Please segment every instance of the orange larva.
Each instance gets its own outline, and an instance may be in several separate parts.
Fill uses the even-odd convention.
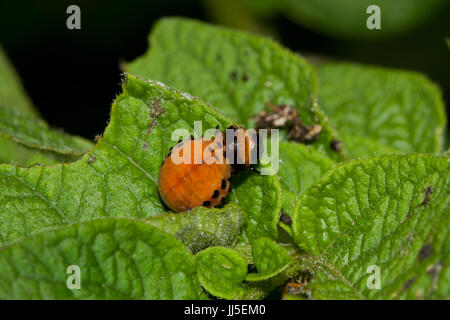
[[[230,192],[231,186],[229,179],[232,173],[250,167],[250,153],[255,149],[256,143],[252,137],[245,135],[245,146],[236,143],[237,139],[231,143],[225,144],[225,138],[220,139],[189,139],[178,143],[164,161],[160,169],[158,181],[159,192],[164,203],[172,210],[176,212],[187,211],[195,207],[204,206],[210,208],[214,207],[220,204]],[[172,158],[172,154],[175,153],[182,158],[183,152],[187,147],[192,150],[189,163],[179,163]],[[235,151],[236,157],[242,159],[243,164],[229,164],[225,162],[227,149]],[[201,152],[194,152],[195,148]],[[246,131],[240,130],[245,134]]]

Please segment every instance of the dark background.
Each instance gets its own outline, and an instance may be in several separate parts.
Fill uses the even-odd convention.
[[[120,90],[120,76],[119,62],[130,61],[144,53],[147,48],[147,37],[151,27],[158,18],[165,16],[183,16],[208,21],[212,19],[202,1],[171,0],[165,1],[138,0],[132,1],[102,1],[3,1],[0,5],[0,41],[17,70],[27,91],[43,116],[51,125],[62,128],[69,133],[76,134],[92,139],[104,130],[108,120],[111,103]],[[441,87],[446,101],[450,101],[450,53],[444,42],[445,36],[450,36],[450,0],[449,6],[438,13],[425,24],[400,36],[376,41],[350,40],[336,40],[300,26],[278,14],[266,21],[278,36],[279,41],[292,50],[307,54],[314,53],[335,58],[380,65],[422,71]],[[67,30],[66,25],[66,7],[76,3],[81,9],[81,30]]]

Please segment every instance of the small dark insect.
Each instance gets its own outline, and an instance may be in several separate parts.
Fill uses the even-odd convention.
[[[425,195],[424,199],[420,205],[418,206],[427,205],[429,203],[430,199],[430,195],[433,191],[433,187],[431,186],[429,186],[425,191]]]
[[[429,257],[433,250],[433,245],[431,244],[425,244],[421,249],[419,252],[418,257],[418,258],[420,262],[424,260]]]
[[[280,220],[282,222],[286,224],[287,225],[292,225],[292,218],[288,215],[284,213],[281,213]]]
[[[340,141],[338,140],[332,140],[330,144],[331,148],[335,151],[337,152],[341,151],[342,145]]]
[[[266,104],[272,111],[270,112],[262,111],[254,117],[258,129],[266,128],[267,129],[287,129],[286,138],[301,143],[306,144],[314,141],[318,139],[322,129],[322,125],[314,125],[310,127],[303,124],[298,116],[297,109],[291,106],[283,104],[279,106],[274,105],[273,103],[267,102]]]
[[[237,81],[238,80],[238,76],[237,71],[232,71],[230,74],[230,76],[233,81]]]
[[[403,289],[406,290],[416,281],[416,277],[412,277],[412,278],[406,281],[403,286]]]

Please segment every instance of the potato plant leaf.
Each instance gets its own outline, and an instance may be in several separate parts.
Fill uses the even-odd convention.
[[[446,120],[441,93],[437,86],[424,76],[418,73],[346,63],[326,63],[317,67],[320,83],[319,102],[339,131],[346,145],[351,146],[348,150],[353,157],[364,155],[371,155],[375,150],[378,154],[387,152],[391,150],[404,153],[410,152],[439,153],[443,146],[443,136]]]
[[[43,121],[39,119],[24,116],[11,109],[0,107],[0,136],[7,138],[16,143],[30,149],[34,149],[37,151],[48,154],[54,158],[68,161],[77,159],[93,147],[92,143],[80,137],[74,136],[70,136],[62,132],[52,129]]]
[[[209,293],[219,298],[232,299],[238,298],[242,290],[242,283],[247,274],[247,264],[244,258],[236,251],[230,248],[218,247],[210,247],[200,252],[196,255],[197,261],[197,270],[199,282]]]
[[[135,220],[120,218],[103,218],[66,226],[39,233],[0,249],[0,298],[5,299],[174,299],[206,299],[197,281],[195,257],[174,237],[146,223]],[[79,289],[70,286],[77,286],[76,278],[79,274]]]
[[[326,299],[365,298],[429,298],[439,293],[444,297],[449,298],[448,281],[439,279],[448,275],[449,233],[449,194],[450,162],[448,157],[414,154],[409,155],[390,155],[356,160],[337,166],[326,173],[319,182],[304,192],[297,203],[293,218],[294,239],[301,248],[316,257],[320,266],[309,286],[313,298]],[[377,289],[373,287],[373,274],[378,267],[381,275],[381,286]]]
[[[257,273],[251,273],[247,275],[246,280],[249,281],[260,281],[274,276],[280,273],[288,266],[291,261],[291,258],[286,250],[274,241],[268,238],[259,238],[252,243],[252,253],[255,266],[257,270]]]
[[[243,299],[261,299],[265,298],[270,294],[276,293],[281,296],[281,292],[287,283],[299,280],[301,276],[306,274],[315,270],[315,261],[313,257],[303,252],[295,245],[291,243],[274,243],[270,246],[274,248],[273,244],[277,246],[276,252],[280,255],[279,248],[280,247],[288,253],[290,262],[279,272],[274,272],[274,276],[262,277],[258,278],[254,272],[256,281],[246,281],[243,285],[240,298]],[[260,257],[269,264],[274,266],[276,265],[268,261],[269,255]],[[251,275],[249,274],[247,278]]]
[[[39,116],[38,112],[35,110],[31,101],[27,95],[15,70],[11,63],[9,62],[5,52],[0,45],[0,104],[3,107],[15,110],[26,116],[35,117]]]
[[[230,202],[239,206],[246,214],[246,235],[251,241],[260,237],[267,237],[276,239],[277,235],[277,225],[279,218],[281,207],[281,191],[279,182],[275,175],[260,175],[247,170],[240,173],[233,177],[231,181],[233,187],[230,198]]]
[[[18,111],[26,116],[38,118],[38,113],[33,107],[31,102],[22,86],[18,76],[15,71],[2,48],[0,46],[0,108],[6,108]],[[49,157],[39,153],[34,152],[24,147],[19,145],[7,138],[0,136],[0,163],[4,163],[15,162],[25,166],[28,166],[38,162],[41,163],[50,164],[55,161]]]
[[[71,161],[79,157],[85,152],[91,149],[93,145],[82,137],[70,136],[58,130],[51,129],[42,119],[41,121],[37,111],[33,106],[31,101],[26,94],[14,69],[8,60],[0,46],[0,162],[14,162],[26,166],[36,163],[51,164],[55,162],[54,159]]]
[[[280,163],[277,175],[279,179],[282,188],[283,202],[283,212],[290,215],[293,208],[292,201],[285,201],[288,199],[292,200],[292,196],[296,197],[300,195],[318,180],[325,172],[333,167],[336,163],[325,155],[307,146],[301,144],[289,142],[280,142],[279,150],[280,158]]]
[[[159,21],[154,28],[149,38],[150,50],[127,67],[130,71],[145,78],[159,80],[178,89],[195,95],[212,104],[230,118],[248,127],[253,125],[252,117],[265,108],[265,103],[270,102],[277,105],[284,104],[295,106],[298,110],[301,119],[306,125],[321,124],[323,128],[318,140],[310,145],[336,159],[340,155],[329,146],[335,136],[326,117],[316,104],[317,79],[313,68],[302,58],[268,39],[183,18],[167,18]]]
[[[179,137],[172,138],[172,130],[183,127],[193,133],[194,120],[202,121],[203,130],[218,126],[223,130],[232,123],[201,101],[186,94],[175,91],[160,83],[148,81],[129,75],[123,85],[123,92],[114,102],[111,114],[111,120],[102,139],[98,143],[93,151],[75,162],[58,164],[53,166],[38,166],[30,168],[22,168],[12,165],[0,165],[0,243],[8,242],[27,235],[45,227],[71,222],[76,222],[102,216],[117,216],[146,217],[163,213],[167,210],[159,196],[157,182],[160,165],[169,152],[169,149],[177,143]],[[277,183],[271,176],[260,176],[257,182],[265,185],[264,192],[267,198],[279,199],[279,191]],[[269,214],[278,215],[279,211],[264,211],[265,215]],[[251,206],[259,212],[263,212],[260,207]]]

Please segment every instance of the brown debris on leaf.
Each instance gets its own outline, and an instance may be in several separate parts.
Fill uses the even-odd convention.
[[[148,127],[147,131],[144,145],[144,149],[148,149],[148,139],[151,132],[154,126],[156,125],[157,121],[157,117],[159,117],[165,110],[160,101],[156,99],[152,101],[152,107],[150,110],[149,115],[151,119],[151,121]]]
[[[304,144],[310,143],[318,139],[322,129],[322,125],[314,125],[310,127],[303,124],[298,116],[297,108],[284,104],[277,106],[270,102],[266,102],[266,106],[272,110],[271,113],[263,110],[254,117],[257,129],[287,129],[286,138],[290,140]]]

